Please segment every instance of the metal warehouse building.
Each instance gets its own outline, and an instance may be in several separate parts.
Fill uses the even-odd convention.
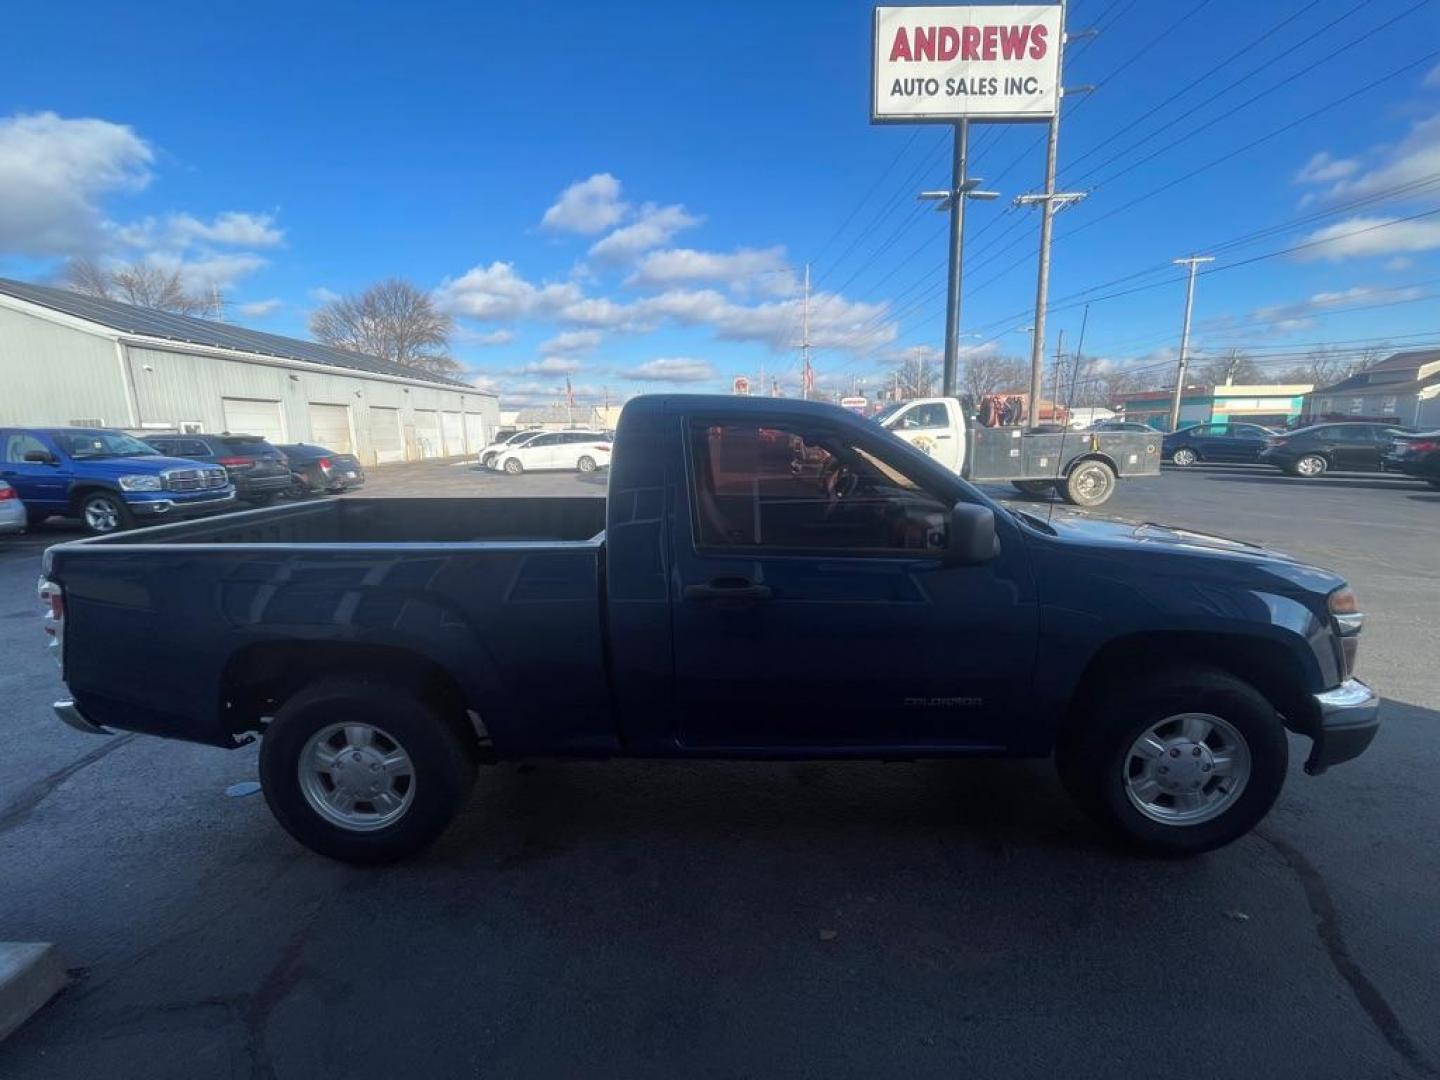
[[[324,345],[0,278],[0,425],[113,427],[136,431],[165,429],[259,434],[276,443],[308,442],[355,454],[368,465],[473,454],[486,444],[500,425],[497,396],[464,383]]]

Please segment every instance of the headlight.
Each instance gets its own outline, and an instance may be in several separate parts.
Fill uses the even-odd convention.
[[[131,475],[120,477],[118,481],[120,488],[124,491],[160,491],[163,487],[161,478],[156,475]]]
[[[1364,615],[1359,609],[1358,602],[1353,590],[1346,585],[1328,597],[1328,607],[1340,638],[1339,642],[1345,677],[1349,677],[1354,672],[1359,641],[1359,635],[1364,623]]]

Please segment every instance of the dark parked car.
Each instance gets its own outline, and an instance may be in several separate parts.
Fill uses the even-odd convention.
[[[1440,430],[1421,433],[1409,433],[1399,432],[1394,435],[1383,459],[1383,465],[1386,471],[1394,471],[1426,480],[1433,487],[1440,488]]]
[[[85,428],[0,428],[0,474],[25,502],[32,528],[54,514],[78,517],[92,533],[107,533],[133,526],[234,507],[235,491],[223,468],[160,455],[152,446],[120,431]]]
[[[237,497],[255,505],[266,505],[278,496],[289,492],[291,485],[290,470],[283,453],[260,436],[229,434],[147,434],[144,440],[163,454],[223,466],[235,486]]]
[[[260,736],[259,775],[270,810],[300,842],[333,857],[367,863],[409,855],[434,838],[466,802],[480,762],[537,758],[960,758],[989,755],[1056,757],[1062,779],[1083,807],[1132,843],[1157,853],[1192,854],[1235,840],[1265,816],[1286,781],[1290,730],[1309,737],[1311,774],[1361,754],[1379,727],[1378,697],[1352,674],[1364,617],[1344,578],[1249,544],[1146,524],[1011,513],[925,452],[843,408],[800,400],[680,395],[634,397],[621,418],[607,498],[329,499],[152,530],[136,545],[123,535],[62,544],[46,552],[41,591],[71,700],[56,704],[60,720],[95,734],[114,727],[233,748]]]
[[[1157,434],[1156,430],[1145,424],[1134,421],[1127,421],[1111,420],[1098,422],[1083,430],[1095,432],[1131,432]]]
[[[300,443],[277,446],[288,459],[292,482],[292,494],[303,496],[320,492],[337,493],[362,487],[365,482],[365,473],[358,459],[352,455],[339,453],[317,445]]]
[[[1163,440],[1162,456],[1177,466],[1189,466],[1198,462],[1223,463],[1255,463],[1266,446],[1266,439],[1275,433],[1261,425],[1241,423],[1208,423],[1189,426],[1166,435]]]
[[[1260,458],[1261,463],[1272,465],[1294,476],[1313,478],[1330,471],[1353,472],[1374,472],[1382,469],[1382,457],[1396,435],[1406,430],[1390,424],[1343,422],[1314,425],[1286,433],[1270,435]]]

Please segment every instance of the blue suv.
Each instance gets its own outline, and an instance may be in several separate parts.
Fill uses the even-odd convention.
[[[137,522],[154,523],[228,507],[235,500],[235,490],[223,467],[163,456],[140,440],[118,431],[80,428],[0,428],[0,477],[14,487],[27,508],[32,526],[52,515],[78,516],[91,532],[103,534],[134,526]]]

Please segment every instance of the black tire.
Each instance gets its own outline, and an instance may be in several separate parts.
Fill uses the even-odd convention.
[[[507,474],[514,475],[520,475],[524,470],[524,466],[518,458],[511,458],[504,461],[503,469]]]
[[[1178,447],[1170,453],[1169,457],[1172,464],[1178,467],[1189,467],[1196,463],[1200,460],[1199,454],[1192,447]]]
[[[1064,479],[1061,490],[1066,501],[1078,506],[1087,507],[1099,506],[1108,501],[1115,489],[1116,477],[1115,470],[1105,462],[1094,459],[1087,459],[1077,464]]]
[[[590,473],[596,471],[597,464],[594,458],[588,455],[583,455],[578,459],[577,466],[578,471],[582,473]]]
[[[480,463],[483,468],[488,468],[491,466],[497,455],[494,453],[483,454]]]
[[[1329,464],[1324,456],[1314,453],[1301,455],[1287,471],[1293,476],[1308,479],[1316,478],[1322,475],[1328,470]],[[1312,462],[1307,467],[1304,462]],[[1306,471],[1308,467],[1310,471]]]
[[[1167,669],[1102,693],[1062,736],[1056,752],[1057,768],[1067,790],[1090,816],[1129,844],[1148,853],[1166,856],[1192,856],[1228,844],[1251,830],[1270,811],[1284,783],[1288,764],[1288,745],[1284,728],[1270,703],[1249,684],[1219,669],[1187,666]],[[1126,794],[1126,771],[1130,748],[1148,728],[1167,717],[1190,712],[1207,713],[1225,720],[1242,735],[1250,754],[1250,773],[1244,788],[1217,817],[1193,824],[1165,823],[1144,815]]]
[[[1056,486],[1055,481],[1041,480],[1017,480],[1011,482],[1013,487],[1024,494],[1034,496],[1047,496]]]
[[[321,681],[288,698],[265,732],[259,756],[260,781],[273,816],[295,839],[319,854],[350,863],[375,865],[416,855],[440,835],[467,801],[476,775],[476,744],[462,717],[404,686],[337,677]],[[371,724],[406,752],[413,766],[413,796],[398,820],[372,831],[355,831],[333,823],[314,809],[303,792],[300,779],[301,757],[311,738],[326,727],[341,722]]]
[[[135,527],[135,519],[129,508],[120,496],[110,491],[97,489],[83,492],[76,501],[77,516],[90,534],[105,535]]]

